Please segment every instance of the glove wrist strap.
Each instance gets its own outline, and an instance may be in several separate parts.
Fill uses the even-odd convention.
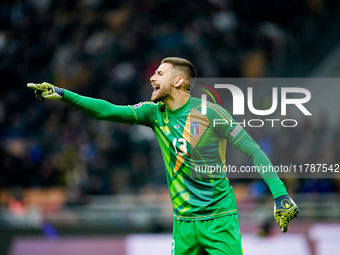
[[[56,87],[55,88],[55,92],[58,94],[63,97],[64,95],[64,89]]]

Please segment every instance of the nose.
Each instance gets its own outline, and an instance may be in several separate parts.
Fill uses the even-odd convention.
[[[154,75],[150,77],[150,82],[156,81],[155,80],[155,73]]]

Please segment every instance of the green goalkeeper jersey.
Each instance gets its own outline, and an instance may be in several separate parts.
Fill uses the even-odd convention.
[[[66,89],[62,100],[81,110],[94,118],[121,123],[145,125],[153,129],[160,145],[163,156],[170,195],[173,205],[175,218],[189,221],[210,219],[237,213],[233,189],[224,171],[215,172],[213,173],[205,170],[211,166],[221,169],[225,164],[226,143],[229,142],[253,162],[255,166],[270,165],[270,161],[258,145],[237,122],[233,120],[229,112],[220,106],[207,102],[207,114],[201,115],[201,99],[191,97],[184,105],[175,110],[168,110],[163,103],[143,102],[134,105],[120,106],[112,104],[104,100],[81,96]],[[280,180],[275,172],[268,172],[264,174],[260,173],[269,187],[274,198],[287,194],[284,184]],[[216,120],[223,121],[224,125],[217,125]]]

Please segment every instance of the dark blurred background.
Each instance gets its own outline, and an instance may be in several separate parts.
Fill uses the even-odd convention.
[[[208,1],[106,0],[33,0],[11,1],[1,0],[0,8],[0,206],[1,252],[10,252],[15,236],[30,235],[53,237],[66,233],[124,234],[134,232],[171,232],[171,208],[160,149],[151,130],[141,127],[97,121],[61,102],[38,102],[26,86],[28,82],[39,83],[45,81],[87,96],[101,98],[116,104],[133,104],[150,99],[152,90],[149,79],[165,56],[185,57],[195,64],[200,77],[223,77],[246,78],[269,77],[339,77],[339,61],[334,60],[337,47],[340,43],[340,3],[335,0],[212,0]],[[301,157],[291,156],[303,153],[305,162],[311,162],[318,156],[328,163],[339,163],[337,157],[340,153],[340,125],[326,126],[327,118],[317,124],[306,121],[292,132],[280,136],[250,131],[257,141],[271,151],[271,159],[275,162],[288,160],[296,165]],[[284,179],[291,196],[297,200],[327,202],[312,208],[306,203],[309,213],[302,216],[296,232],[307,231],[312,221],[334,221],[339,218],[339,180],[324,179]],[[271,215],[272,199],[268,191],[259,180],[243,180],[233,179],[233,183],[241,212],[241,226],[245,232],[272,231],[259,205],[267,202]],[[313,139],[329,131],[332,135],[326,139],[333,141],[324,146],[322,151],[315,149],[317,145]],[[247,221],[257,223],[247,228]]]

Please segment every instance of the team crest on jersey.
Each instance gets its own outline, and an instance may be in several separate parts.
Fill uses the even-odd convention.
[[[199,122],[194,122],[190,123],[190,132],[192,136],[198,136],[199,134],[199,130],[200,132],[199,127]]]
[[[132,107],[136,109],[137,108],[141,107],[142,105],[143,104],[139,103],[132,106]]]

